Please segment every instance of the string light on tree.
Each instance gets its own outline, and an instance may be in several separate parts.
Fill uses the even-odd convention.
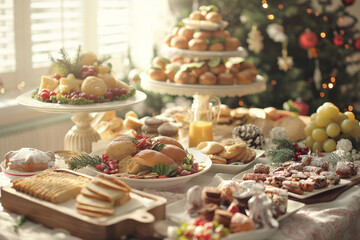
[[[266,9],[267,7],[268,9],[268,5],[267,0],[262,0],[262,7]]]
[[[344,39],[342,35],[335,35],[333,38],[333,42],[335,46],[339,47],[343,45],[344,43]]]

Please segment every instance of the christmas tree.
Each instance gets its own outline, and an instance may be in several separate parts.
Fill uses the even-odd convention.
[[[255,64],[260,75],[264,76],[267,81],[267,90],[260,94],[245,96],[241,98],[225,98],[221,100],[233,108],[239,105],[262,107],[272,106],[281,109],[285,101],[299,99],[310,106],[310,113],[314,112],[323,102],[330,101],[337,105],[342,111],[353,111],[358,117],[360,112],[360,69],[350,72],[348,68],[360,63],[356,54],[360,49],[360,39],[357,35],[360,31],[354,27],[358,19],[349,13],[348,8],[356,0],[342,0],[342,4],[334,9],[329,7],[333,5],[333,0],[290,0],[286,1],[278,0],[247,1],[237,0],[198,0],[189,5],[188,11],[182,9],[180,19],[185,17],[192,11],[203,5],[217,5],[225,20],[229,22],[228,30],[236,37],[240,39],[243,45],[248,51],[248,60]]]

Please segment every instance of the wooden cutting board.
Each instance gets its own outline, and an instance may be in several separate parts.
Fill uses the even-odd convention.
[[[85,239],[93,240],[110,239],[119,239],[124,235],[131,235],[140,238],[149,238],[153,236],[154,232],[154,221],[165,219],[166,215],[165,209],[167,200],[164,198],[133,189],[132,193],[136,194],[142,197],[153,201],[150,207],[143,206],[123,215],[100,218],[91,218],[77,213],[75,209],[67,206],[59,205],[39,199],[22,192],[17,191],[9,185],[1,189],[1,202],[3,207],[8,210],[27,217],[31,220],[42,224],[51,228],[63,228],[67,230],[73,235]],[[69,171],[76,175],[82,175],[75,172]],[[127,207],[125,205],[119,207]]]
[[[359,178],[353,179],[350,184],[344,186],[339,188],[334,189],[330,191],[324,192],[315,196],[303,199],[293,198],[295,197],[289,197],[289,199],[307,204],[312,204],[324,202],[329,202],[335,200],[337,197],[350,188],[358,184],[360,184],[360,176]]]

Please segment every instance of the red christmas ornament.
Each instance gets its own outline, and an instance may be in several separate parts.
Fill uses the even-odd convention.
[[[344,43],[344,38],[340,35],[335,35],[333,39],[333,42],[335,46],[339,47],[343,45]]]
[[[352,5],[355,1],[356,0],[342,0],[342,2],[344,6],[348,6]]]
[[[302,33],[299,38],[299,42],[300,46],[304,49],[309,49],[315,47],[318,41],[318,39],[317,35],[313,32],[309,31],[306,31]]]
[[[353,46],[356,51],[360,51],[360,38],[358,38],[354,40],[353,45]]]

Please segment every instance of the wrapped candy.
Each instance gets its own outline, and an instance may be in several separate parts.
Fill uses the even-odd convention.
[[[258,225],[259,225],[265,228],[275,228],[279,226],[279,224],[277,220],[273,218],[272,209],[272,204],[273,204],[270,198],[266,196],[267,195],[263,193],[263,194],[253,196],[248,202],[249,209],[248,214],[251,219]]]
[[[342,150],[346,152],[351,152],[351,151],[353,148],[351,141],[348,139],[341,139],[337,142],[336,149],[338,150]]]
[[[201,209],[202,205],[202,201],[201,197],[202,191],[199,185],[196,185],[192,187],[187,191],[187,211],[191,217],[195,217],[198,215],[198,211]]]

